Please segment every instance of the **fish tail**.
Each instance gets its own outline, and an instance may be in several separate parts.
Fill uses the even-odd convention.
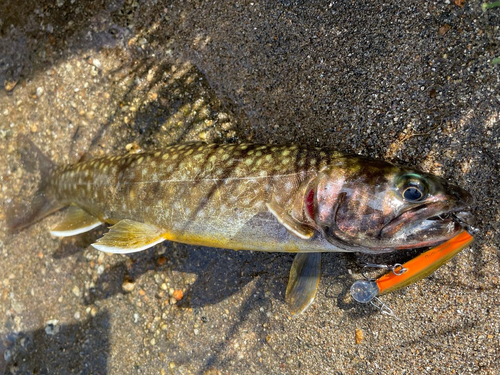
[[[51,183],[51,177],[55,167],[54,163],[46,156],[42,152],[38,147],[25,136],[19,136],[17,140],[18,146],[18,150],[21,155],[21,162],[27,172],[37,172],[40,176],[40,181],[36,192],[30,202],[20,198],[14,199],[7,209],[7,227],[10,232],[16,232],[25,228],[40,220],[46,216],[60,209],[65,206],[57,202]]]

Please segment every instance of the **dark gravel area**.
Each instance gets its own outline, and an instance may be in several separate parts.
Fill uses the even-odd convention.
[[[500,252],[500,67],[489,62],[500,55],[500,8],[483,11],[480,3],[467,0],[421,1],[237,1],[87,0],[0,1],[0,374],[426,374],[500,374]],[[356,304],[349,296],[349,286],[362,276],[354,254],[328,254],[323,257],[323,275],[316,301],[305,314],[291,319],[283,298],[293,256],[287,254],[236,252],[167,243],[131,256],[107,255],[89,247],[102,230],[63,240],[51,237],[48,230],[62,217],[58,213],[17,234],[6,233],[6,206],[15,197],[28,200],[40,177],[21,162],[15,139],[24,133],[58,164],[75,162],[84,157],[121,153],[132,148],[157,149],[169,143],[191,141],[291,143],[334,147],[340,150],[404,163],[445,177],[473,193],[479,232],[473,245],[425,280],[381,298],[398,317],[387,317],[371,306]],[[376,258],[379,262],[407,260],[411,253]]]

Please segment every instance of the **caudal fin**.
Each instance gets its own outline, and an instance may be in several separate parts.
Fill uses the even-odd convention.
[[[56,200],[50,183],[51,175],[55,166],[52,161],[44,155],[36,145],[24,136],[20,136],[17,141],[23,167],[29,172],[33,172],[38,171],[40,178],[40,182],[37,190],[30,203],[20,199],[14,199],[7,209],[7,224],[9,231],[13,232],[21,230],[38,221],[51,213],[63,208]]]

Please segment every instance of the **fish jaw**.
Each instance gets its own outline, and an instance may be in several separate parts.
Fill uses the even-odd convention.
[[[415,206],[403,212],[393,220],[382,228],[379,235],[380,239],[396,243],[400,243],[398,249],[435,246],[454,237],[463,230],[472,226],[474,222],[474,218],[472,213],[466,209],[473,204],[473,197],[466,191],[455,185],[445,183],[444,188],[440,193],[435,195],[430,202],[426,202]]]

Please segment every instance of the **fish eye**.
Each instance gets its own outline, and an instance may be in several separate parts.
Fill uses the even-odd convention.
[[[429,183],[424,177],[419,174],[415,173],[406,173],[398,178],[396,181],[396,185],[403,199],[408,202],[415,202],[422,201],[427,195],[429,191]]]
[[[414,186],[408,186],[404,191],[402,195],[403,195],[404,199],[411,202],[415,201],[419,201],[423,198],[424,194],[423,193],[418,187]]]

